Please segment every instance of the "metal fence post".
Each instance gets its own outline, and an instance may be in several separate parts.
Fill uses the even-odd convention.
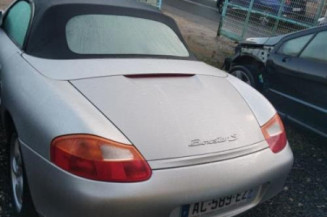
[[[322,15],[324,4],[327,0],[318,0],[324,2],[317,2],[320,6],[316,9],[315,20],[311,18],[309,23],[307,16],[302,13],[298,17],[294,18],[292,16],[288,17],[283,16],[284,12],[290,12],[291,14],[297,12],[295,5],[290,5],[288,9],[286,3],[287,0],[280,0],[280,5],[275,7],[268,7],[271,11],[264,10],[266,6],[264,5],[257,4],[256,0],[224,0],[223,11],[219,21],[217,36],[225,36],[233,40],[238,41],[242,40],[247,37],[265,37],[280,34],[285,34],[290,32],[313,27],[315,23]],[[256,19],[252,19],[252,15],[258,15],[265,18],[269,18],[273,22],[273,26],[267,25],[258,25]],[[241,2],[246,1],[246,5]],[[244,12],[239,15],[239,11]],[[302,21],[301,18],[306,20]]]
[[[245,38],[244,37],[247,31],[249,22],[250,16],[251,15],[254,2],[254,0],[251,0],[248,12],[247,11],[247,16],[245,21],[245,25],[244,25],[242,33],[241,38]]]
[[[280,20],[280,18],[284,9],[285,4],[285,0],[282,0],[282,2],[277,15],[276,21],[273,28],[272,32],[273,36],[275,34],[279,24]]]
[[[225,0],[224,2],[223,11],[220,17],[218,29],[217,34],[217,36],[220,36],[221,31],[223,24],[223,19],[224,19],[226,15],[227,9],[229,2],[229,0]]]
[[[157,0],[157,6],[160,10],[162,6],[162,0]]]

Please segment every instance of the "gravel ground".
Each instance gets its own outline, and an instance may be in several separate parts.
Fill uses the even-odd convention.
[[[4,10],[13,0],[0,0],[0,10]]]
[[[0,126],[0,131],[1,129],[0,136],[0,217],[10,217],[12,216],[10,212],[9,213],[9,209],[13,205],[9,203],[8,199],[8,195],[7,195],[9,187],[7,184],[8,182],[8,174],[6,169],[8,164],[7,165],[8,158],[6,150],[6,143],[2,129],[2,126]]]
[[[176,22],[185,40],[193,54],[199,59],[209,64],[219,68],[223,65],[224,60],[227,56],[231,56],[233,54],[236,43],[228,38],[222,37],[217,37],[218,21],[214,22],[199,16],[185,12],[181,10],[166,5],[163,9],[163,13],[173,18]]]

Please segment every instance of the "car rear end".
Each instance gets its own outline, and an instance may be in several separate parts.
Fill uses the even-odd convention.
[[[33,199],[39,213],[45,217],[63,217],[92,216],[96,215],[100,217],[111,216],[141,216],[176,217],[193,216],[203,213],[208,213],[208,216],[232,216],[252,207],[270,198],[282,190],[286,178],[292,165],[293,160],[292,153],[288,145],[281,153],[275,154],[268,148],[252,154],[226,160],[184,167],[162,169],[151,166],[154,162],[147,161],[152,168],[152,175],[149,180],[135,183],[118,183],[94,181],[78,177],[68,173],[48,162],[23,145],[24,156],[29,159],[26,166],[29,171],[29,179],[33,193]]]
[[[232,216],[242,212],[275,195],[281,190],[293,163],[293,154],[287,142],[284,128],[275,110],[261,95],[225,73],[207,65],[193,60],[173,21],[154,12],[145,11],[143,16],[139,11],[127,9],[110,14],[112,8],[108,8],[108,13],[96,14],[101,5],[85,5],[73,14],[66,4],[54,9],[59,13],[47,13],[40,24],[49,38],[45,47],[36,46],[38,37],[31,37],[27,53],[22,56],[35,71],[25,78],[35,82],[25,82],[19,87],[21,91],[30,89],[33,83],[33,93],[28,92],[23,96],[38,95],[24,98],[30,102],[23,108],[30,117],[43,117],[33,119],[29,135],[37,135],[41,132],[40,141],[33,143],[25,136],[20,137],[30,189],[35,207],[42,217],[113,216],[154,216],[187,217],[203,215],[208,216]],[[56,20],[63,25],[46,25],[48,20]],[[38,102],[43,102],[38,111],[32,106]],[[53,39],[52,32],[63,33]],[[59,8],[68,14],[62,17]],[[94,14],[87,12],[91,8]]]
[[[97,73],[107,73],[118,65],[126,74],[141,70],[145,74],[123,75],[103,76],[69,80],[76,93],[83,93],[74,100],[88,101],[102,112],[89,111],[89,115],[110,117],[111,122],[127,137],[131,144],[119,144],[110,140],[110,134],[98,136],[96,131],[92,131],[94,135],[72,133],[55,138],[51,144],[51,156],[49,160],[34,151],[29,145],[21,141],[33,200],[36,208],[43,217],[108,216],[162,216],[179,217],[204,215],[209,216],[232,216],[242,212],[272,197],[282,189],[293,162],[293,155],[287,142],[284,129],[274,110],[265,102],[260,94],[252,95],[255,91],[247,86],[239,87],[238,81],[217,70],[196,61],[169,60],[102,60],[107,63]],[[39,70],[43,66],[60,65],[63,72],[71,69],[58,61],[40,60],[25,56]],[[148,172],[146,176],[137,176],[145,172],[130,164],[126,167],[116,167],[119,162],[126,163],[130,158],[142,162]],[[71,76],[79,76],[79,69],[90,67],[99,60],[72,60],[77,68]],[[102,167],[111,174],[126,174],[120,179],[105,176],[100,172]],[[91,129],[97,129],[98,122],[85,120],[85,125]],[[156,77],[150,73],[157,65],[166,66],[158,68]],[[54,104],[58,97],[64,95],[58,94],[51,99]],[[78,151],[66,147],[81,147],[77,149],[91,151]],[[70,122],[73,124],[78,117],[71,117]],[[114,155],[106,153],[117,148]],[[78,113],[79,107],[69,107]],[[162,75],[166,70],[174,74]],[[256,110],[264,107],[264,114]],[[100,149],[102,160],[96,154]],[[70,93],[61,87],[60,92]],[[45,117],[44,122],[52,123],[49,119]],[[97,165],[96,173],[91,165]],[[197,71],[203,72],[198,74],[188,74]],[[88,132],[86,128],[78,133]],[[60,130],[65,130],[66,126],[62,126]],[[121,64],[125,61],[131,65]],[[132,177],[143,177],[136,180]],[[74,125],[69,125],[70,130]],[[88,154],[93,152],[93,157]],[[77,105],[81,103],[73,101]]]

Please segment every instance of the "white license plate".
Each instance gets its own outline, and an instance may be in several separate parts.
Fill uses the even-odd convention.
[[[303,10],[300,8],[293,8],[293,10],[292,8],[293,12],[299,12]]]
[[[221,197],[221,198],[203,202],[199,202],[192,204],[182,206],[181,215],[181,217],[195,217],[204,215],[221,210],[228,207],[232,207],[238,205],[246,204],[252,201],[256,196],[258,192],[258,189],[254,190],[253,189],[249,190],[234,194],[229,196]]]

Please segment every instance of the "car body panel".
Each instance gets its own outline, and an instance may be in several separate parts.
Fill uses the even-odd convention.
[[[327,99],[326,101],[327,90],[326,86],[327,82],[327,73],[326,71],[327,63],[308,59],[305,59],[298,56],[290,56],[278,53],[278,49],[282,44],[281,42],[270,55],[270,57],[267,62],[267,70],[265,74],[265,78],[268,82],[265,94],[279,109],[281,113],[286,114],[291,119],[310,127],[310,129],[322,135],[327,134],[327,125],[321,122],[327,115]],[[290,36],[288,40],[292,39]],[[298,35],[293,38],[299,37]]]
[[[114,58],[108,59],[89,59],[86,61],[85,59],[65,60],[58,60],[37,58],[24,54],[23,57],[41,73],[48,78],[59,80],[73,80],[108,76],[150,74],[180,74],[191,75],[189,74],[208,75],[222,77],[227,77],[226,73],[204,63],[199,61],[187,60],[176,60],[149,58],[124,58],[118,59]]]
[[[306,35],[311,35],[315,36],[318,32],[327,31],[327,26],[321,26],[272,38],[275,43],[267,43],[271,38],[250,38],[238,46],[233,57],[228,62],[228,69],[238,64],[240,60],[245,59],[250,62],[262,65],[263,67],[262,73],[263,83],[262,93],[271,101],[278,111],[283,117],[312,131],[321,135],[327,138],[327,126],[322,120],[327,116],[327,105],[326,96],[327,92],[326,83],[327,81],[326,62],[300,58],[299,56],[290,56],[278,53],[279,48],[287,41],[293,39]]]
[[[6,60],[12,56],[17,53],[22,53],[22,51],[10,40],[5,32],[0,28],[0,41],[1,45],[0,54],[1,63],[0,64],[3,69],[7,64],[6,64]]]
[[[255,187],[264,186],[258,199],[248,206],[225,213],[225,216],[233,216],[256,205],[260,201],[264,201],[272,197],[283,188],[285,180],[293,163],[293,155],[288,144],[283,151],[277,154],[272,153],[268,148],[250,155],[223,161],[182,168],[154,170],[150,180],[138,183],[112,183],[92,181],[72,175],[58,168],[31,150],[26,144],[22,143],[22,147],[26,161],[26,166],[29,172],[28,177],[31,183],[32,196],[39,213],[45,217],[75,217],[79,216],[90,217],[96,213],[98,217],[115,216],[123,217],[127,216],[142,217],[147,216],[168,217],[176,217],[174,210],[182,205],[196,202],[209,200]]]
[[[224,78],[200,75],[182,77],[149,77],[133,78],[121,76],[106,77],[71,81],[73,85],[119,128],[141,152],[147,160],[152,160],[191,156],[235,149],[254,144],[264,140],[261,130],[255,117],[247,104],[231,84]],[[227,115],[221,111],[229,111]]]
[[[267,149],[267,144],[265,141],[261,141],[261,142],[235,149],[230,149],[225,151],[213,152],[205,154],[191,156],[175,158],[153,160],[147,161],[152,169],[163,169],[183,167],[189,166],[209,163],[227,160],[232,159],[239,157],[248,155]]]
[[[287,35],[279,35],[281,36],[268,37],[250,38],[248,38],[244,41],[239,44],[243,45],[258,45],[272,46],[276,45],[279,41],[285,37]]]
[[[73,87],[66,81],[58,81],[49,79],[39,73],[29,64],[24,60],[18,50],[12,49],[13,54],[6,58],[2,70],[1,78],[2,86],[2,94],[1,98],[4,109],[10,112],[14,122],[20,138],[25,141],[35,150],[44,157],[49,159],[50,150],[49,149],[51,141],[56,137],[60,135],[79,133],[88,133],[110,138],[123,143],[130,144],[130,143],[123,134]],[[0,32],[0,43],[9,40],[4,32]]]
[[[276,113],[275,109],[267,99],[261,94],[253,88],[238,79],[233,76],[229,76],[227,79],[238,91],[242,96],[254,114],[260,126],[262,126],[268,122]]]

